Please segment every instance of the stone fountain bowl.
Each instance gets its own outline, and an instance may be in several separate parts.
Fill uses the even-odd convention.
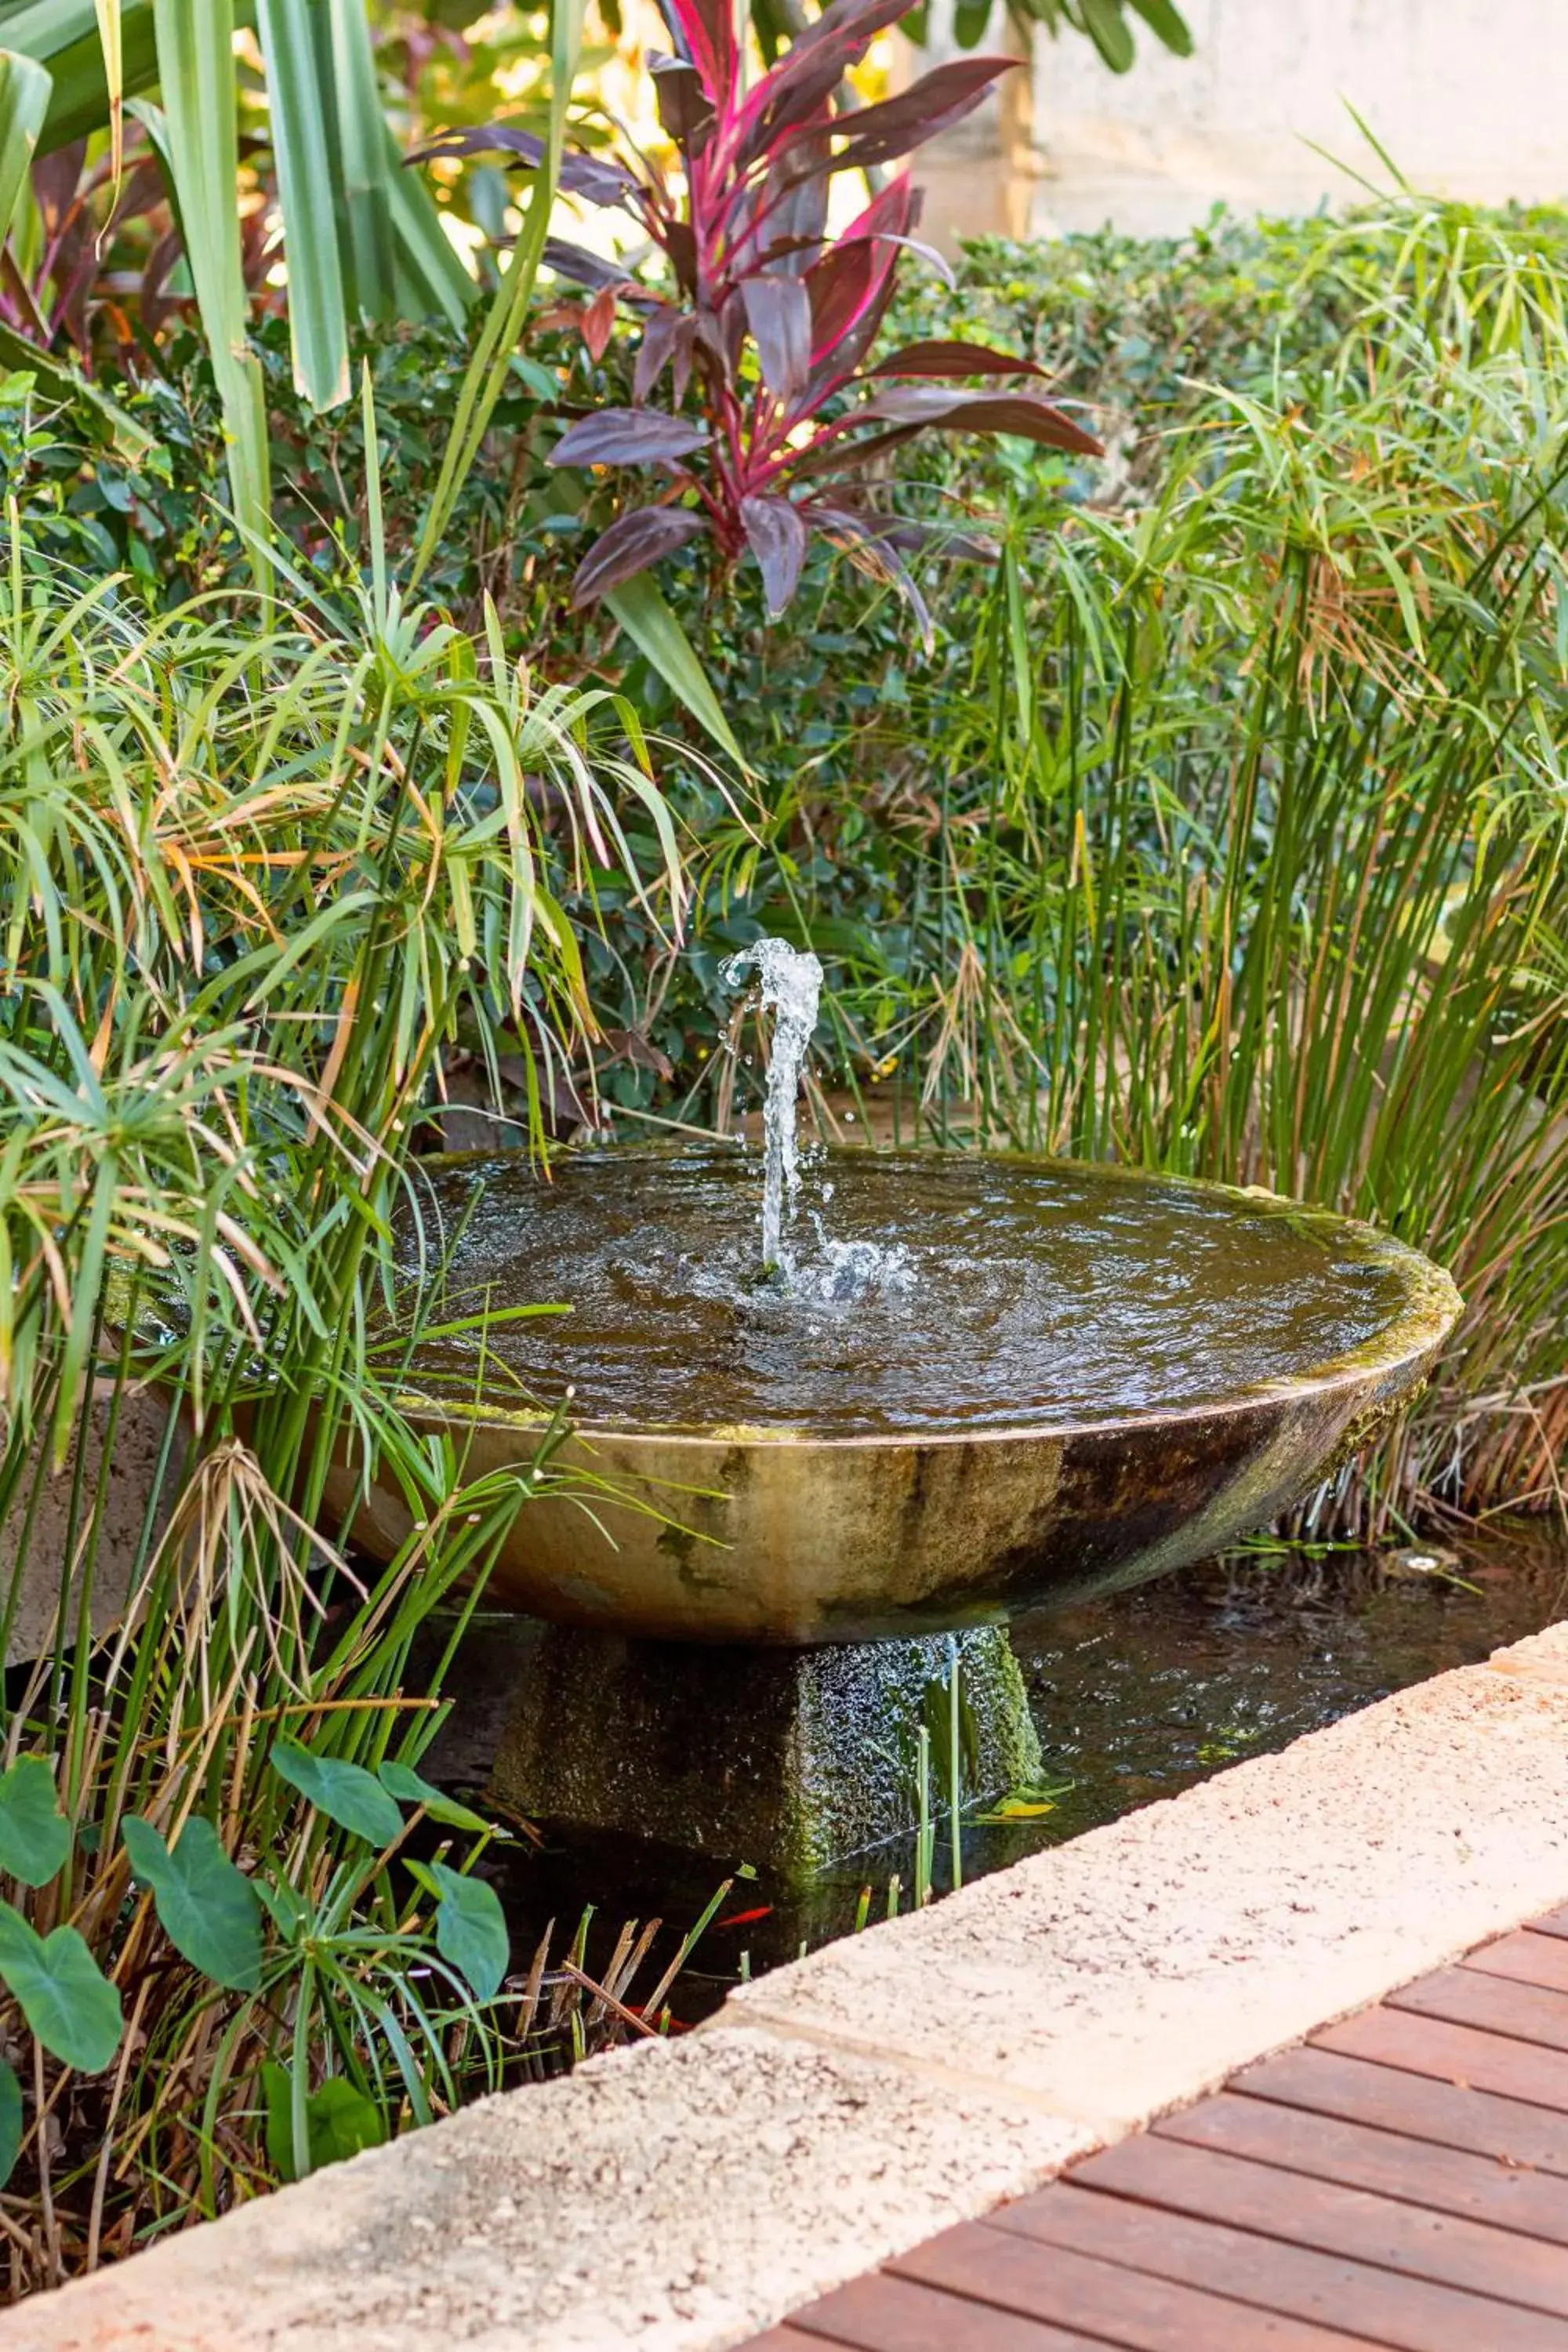
[[[862,1643],[984,1624],[1133,1584],[1196,1560],[1275,1519],[1382,1429],[1419,1387],[1463,1305],[1449,1276],[1413,1249],[1372,1227],[1249,1191],[1011,1155],[829,1153],[826,1216],[853,1234],[915,1227],[915,1277],[866,1303],[837,1295],[860,1276],[831,1258],[805,1311],[726,1264],[751,1244],[756,1173],[734,1154],[626,1150],[566,1155],[543,1188],[514,1161],[451,1154],[429,1176],[426,1244],[467,1218],[451,1265],[491,1302],[580,1297],[577,1315],[498,1327],[495,1386],[475,1389],[474,1360],[437,1346],[415,1354],[406,1407],[416,1420],[458,1433],[470,1476],[531,1463],[569,1378],[574,1428],[552,1469],[582,1472],[592,1492],[543,1492],[522,1507],[494,1570],[489,1598],[552,1622],[679,1642],[802,1645]],[[379,1486],[360,1508],[355,1534],[385,1555],[409,1529],[400,1501]],[[969,1267],[974,1296],[922,1299],[919,1249],[935,1234],[934,1265]],[[907,1378],[890,1360],[906,1327],[921,1333]],[[1092,1362],[1075,1370],[1077,1330]]]

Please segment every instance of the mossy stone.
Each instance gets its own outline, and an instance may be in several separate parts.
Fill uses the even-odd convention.
[[[493,1769],[496,1796],[528,1817],[660,1841],[732,1865],[742,1862],[797,1878],[910,1828],[918,1814],[910,1759],[930,1684],[948,1675],[947,1636],[812,1650],[668,1644],[552,1627],[533,1651]],[[981,1627],[956,1635],[963,1696],[974,1729],[973,1762],[965,1793],[985,1797],[1039,1779],[1040,1755],[1020,1670],[1003,1630]]]

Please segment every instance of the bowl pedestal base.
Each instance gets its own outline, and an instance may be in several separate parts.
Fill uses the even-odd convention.
[[[495,1796],[515,1812],[574,1828],[657,1840],[732,1866],[742,1862],[795,1879],[910,1829],[917,1822],[916,1734],[922,1720],[946,1721],[950,1637],[942,1635],[831,1648],[694,1646],[551,1627],[531,1651],[492,1770]],[[1020,1670],[1002,1628],[982,1627],[956,1634],[966,1801],[1037,1781],[1041,1760]],[[946,1809],[945,1777],[932,1767],[932,1813]]]

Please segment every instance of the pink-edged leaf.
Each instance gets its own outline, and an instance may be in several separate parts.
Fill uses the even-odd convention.
[[[735,163],[744,169],[764,154],[788,132],[801,128],[836,91],[847,68],[861,57],[878,33],[908,13],[908,0],[831,0],[831,5],[796,37],[779,63],[753,88],[741,111],[733,152]]]
[[[812,305],[813,369],[822,370],[824,362],[837,360],[839,346],[891,286],[898,248],[884,240],[907,235],[918,217],[919,203],[907,172],[880,192],[805,277]],[[854,356],[831,372],[838,380],[853,367],[867,346],[862,339]]]
[[[731,0],[658,0],[659,10],[671,34],[698,69],[709,96],[722,107],[733,90],[738,63]]]
[[[657,108],[663,129],[688,157],[700,151],[711,133],[715,121],[714,105],[695,66],[685,59],[654,53],[647,59],[653,79]]]
[[[894,546],[889,543],[887,520],[858,509],[814,499],[806,509],[810,521],[835,543],[846,549],[862,570],[898,586],[913,609],[926,650],[930,651],[935,639],[931,614],[918,586]]]
[[[933,384],[892,389],[880,393],[858,413],[865,417],[881,419],[895,426],[1016,436],[1077,454],[1098,457],[1104,455],[1100,443],[1060,409],[1029,393],[953,393]]]
[[[751,334],[756,346],[763,383],[778,401],[788,405],[803,387],[810,370],[812,352],[812,306],[804,280],[783,273],[747,277],[742,280],[740,289]]]
[[[537,170],[546,143],[535,133],[516,124],[500,123],[444,130],[410,152],[404,161],[410,164],[436,158],[459,159],[477,154],[498,152],[512,156],[521,169]],[[633,173],[616,161],[569,152],[561,158],[560,184],[563,190],[601,206],[617,206],[640,193],[640,184]]]
[[[687,419],[658,411],[614,407],[602,409],[573,425],[550,451],[547,461],[552,467],[597,465],[633,466],[674,462],[690,455],[708,441],[706,429]]]
[[[896,97],[837,119],[835,129],[844,142],[826,164],[805,147],[797,157],[797,139],[787,140],[781,152],[778,167],[793,176],[821,171],[864,170],[904,155],[964,118],[981,103],[996,79],[1024,61],[1007,56],[963,57],[936,68]]]
[[[769,615],[776,618],[789,604],[796,591],[806,551],[807,530],[800,514],[789,500],[775,497],[746,497],[740,501],[740,513],[746,537],[761,569]]]
[[[578,567],[572,583],[572,603],[578,610],[700,534],[707,527],[705,516],[693,509],[671,506],[636,509],[618,518],[593,544]]]
[[[866,370],[867,379],[882,377],[956,379],[979,375],[1047,377],[1047,372],[1027,358],[972,342],[948,339],[931,339],[909,344]]]

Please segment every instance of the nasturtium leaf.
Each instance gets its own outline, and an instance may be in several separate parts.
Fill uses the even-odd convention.
[[[4,2187],[10,2178],[20,2152],[24,2128],[22,2093],[17,2076],[9,2063],[0,2060],[0,2189]]]
[[[54,1773],[45,1758],[32,1755],[20,1757],[0,1778],[0,1871],[32,1887],[43,1886],[55,1877],[68,1855],[72,1838],[71,1827],[58,1809]]]
[[[62,1924],[43,1939],[10,1905],[0,1904],[0,1974],[20,2005],[28,2029],[54,2057],[83,2073],[100,2073],[112,2060],[121,2040],[122,2018],[119,1991],[100,1969],[79,1930]]]
[[[121,1831],[135,1876],[152,1889],[159,1921],[180,1955],[218,1985],[242,1992],[257,1990],[261,1976],[261,1904],[250,1881],[228,1857],[212,1823],[200,1815],[186,1822],[172,1851],[155,1827],[137,1817],[127,1818]]]
[[[361,1767],[332,1757],[319,1756],[289,1739],[279,1739],[272,1748],[270,1760],[279,1774],[335,1823],[376,1846],[385,1846],[399,1837],[404,1820],[396,1802],[372,1773]]]
[[[383,2144],[387,2135],[380,2110],[362,2091],[342,2077],[330,2077],[306,2098],[309,2171]],[[297,2179],[292,2125],[291,2074],[285,2065],[269,2062],[261,2068],[263,2095],[266,2104],[265,2141],[269,2160],[284,2182]]]
[[[476,1812],[449,1797],[410,1767],[389,1759],[379,1767],[379,1778],[385,1790],[402,1804],[422,1806],[431,1819],[440,1824],[481,1835],[492,1827]]]
[[[500,1989],[510,1961],[510,1940],[500,1901],[491,1885],[439,1863],[429,1865],[429,1874],[439,1893],[436,1920],[437,1948],[481,2000],[492,2000]]]

